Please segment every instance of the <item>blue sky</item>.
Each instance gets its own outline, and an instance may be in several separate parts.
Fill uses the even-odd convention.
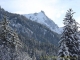
[[[0,3],[1,7],[10,12],[14,13],[23,14],[27,14],[31,13],[40,12],[42,9],[44,11],[47,16],[51,19],[60,27],[64,26],[63,25],[63,20],[65,16],[66,12],[69,8],[72,8],[74,12],[76,12],[74,15],[74,20],[75,18],[77,22],[80,23],[80,0],[0,0]]]

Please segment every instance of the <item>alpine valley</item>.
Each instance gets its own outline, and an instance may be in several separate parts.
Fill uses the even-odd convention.
[[[54,56],[57,56],[58,47],[58,43],[60,36],[60,35],[62,32],[62,28],[60,28],[49,18],[45,15],[44,11],[42,11],[38,13],[26,14],[22,15],[14,13],[9,12],[4,10],[4,9],[0,7],[0,21],[2,20],[2,16],[5,15],[8,17],[8,21],[11,23],[9,24],[12,29],[17,33],[15,34],[18,34],[19,39],[22,46],[22,47],[16,49],[20,52],[19,57],[20,58],[16,60],[46,60],[53,59],[53,60],[55,59]],[[5,60],[10,60],[6,58],[5,58]],[[0,54],[2,54],[1,51]]]

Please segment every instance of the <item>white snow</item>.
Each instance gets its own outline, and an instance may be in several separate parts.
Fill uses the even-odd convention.
[[[46,20],[47,20],[45,15],[44,12],[38,12],[40,13],[28,14],[24,15],[29,19],[33,21],[35,21],[42,24],[46,24],[45,21]]]
[[[23,15],[25,16],[29,19],[33,21],[37,22],[44,25],[50,29],[52,30],[50,31],[53,31],[59,34],[61,34],[63,30],[63,29],[58,27],[52,20],[47,17],[43,11],[42,11],[38,13],[27,14]]]

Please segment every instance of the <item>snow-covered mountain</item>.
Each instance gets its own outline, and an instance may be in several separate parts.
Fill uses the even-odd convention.
[[[11,57],[13,57],[13,55],[16,55],[12,53],[10,53],[13,52],[17,53],[14,51],[17,50],[18,54],[17,52],[18,55],[14,56],[16,58],[16,57],[19,59],[12,59],[12,60],[31,60],[35,60],[36,57],[36,60],[42,60],[40,59],[44,60],[46,57],[44,56],[54,56],[54,55],[56,56],[58,50],[57,48],[60,35],[50,30],[50,29],[43,25],[39,23],[35,22],[31,20],[30,20],[24,16],[22,15],[10,13],[11,12],[6,11],[2,8],[0,8],[0,22],[3,21],[3,17],[5,13],[8,18],[7,20],[9,21],[9,26],[10,26],[12,30],[14,30],[16,34],[18,34],[19,39],[20,43],[23,43],[19,45],[22,46],[17,48],[17,49],[14,48],[14,46],[14,45],[10,43],[12,45],[7,44],[3,45],[4,43],[2,39],[3,39],[2,35],[0,35],[1,36],[0,38],[0,60],[10,60],[11,58],[8,59],[9,55]],[[8,48],[13,48],[15,49],[12,50],[12,49],[11,50],[6,47],[7,46],[12,46]],[[12,38],[10,35],[11,34],[7,34],[8,36]],[[1,32],[2,30],[0,30],[0,34],[2,34],[2,32]],[[5,46],[4,48],[2,47],[1,46]],[[12,51],[11,52],[8,52],[8,51]],[[6,39],[5,42],[7,42]]]
[[[33,21],[37,22],[44,25],[53,31],[59,34],[61,34],[62,30],[62,28],[60,28],[56,25],[58,24],[56,24],[49,18],[45,15],[44,11],[42,11],[38,13],[27,14],[23,15],[25,16],[29,19]]]

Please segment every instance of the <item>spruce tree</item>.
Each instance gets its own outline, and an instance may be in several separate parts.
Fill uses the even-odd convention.
[[[72,9],[69,9],[66,13],[65,17],[63,21],[64,21],[64,26],[62,35],[59,42],[59,47],[60,49],[58,54],[61,59],[64,60],[77,60],[78,56],[79,46],[79,42],[78,41],[79,39],[77,35],[78,29],[77,23],[73,17],[74,12],[73,11]]]
[[[9,25],[9,22],[6,16],[3,16],[3,18],[1,22],[0,23],[0,60],[16,60],[17,54],[16,55],[16,50],[19,40],[18,36]]]

